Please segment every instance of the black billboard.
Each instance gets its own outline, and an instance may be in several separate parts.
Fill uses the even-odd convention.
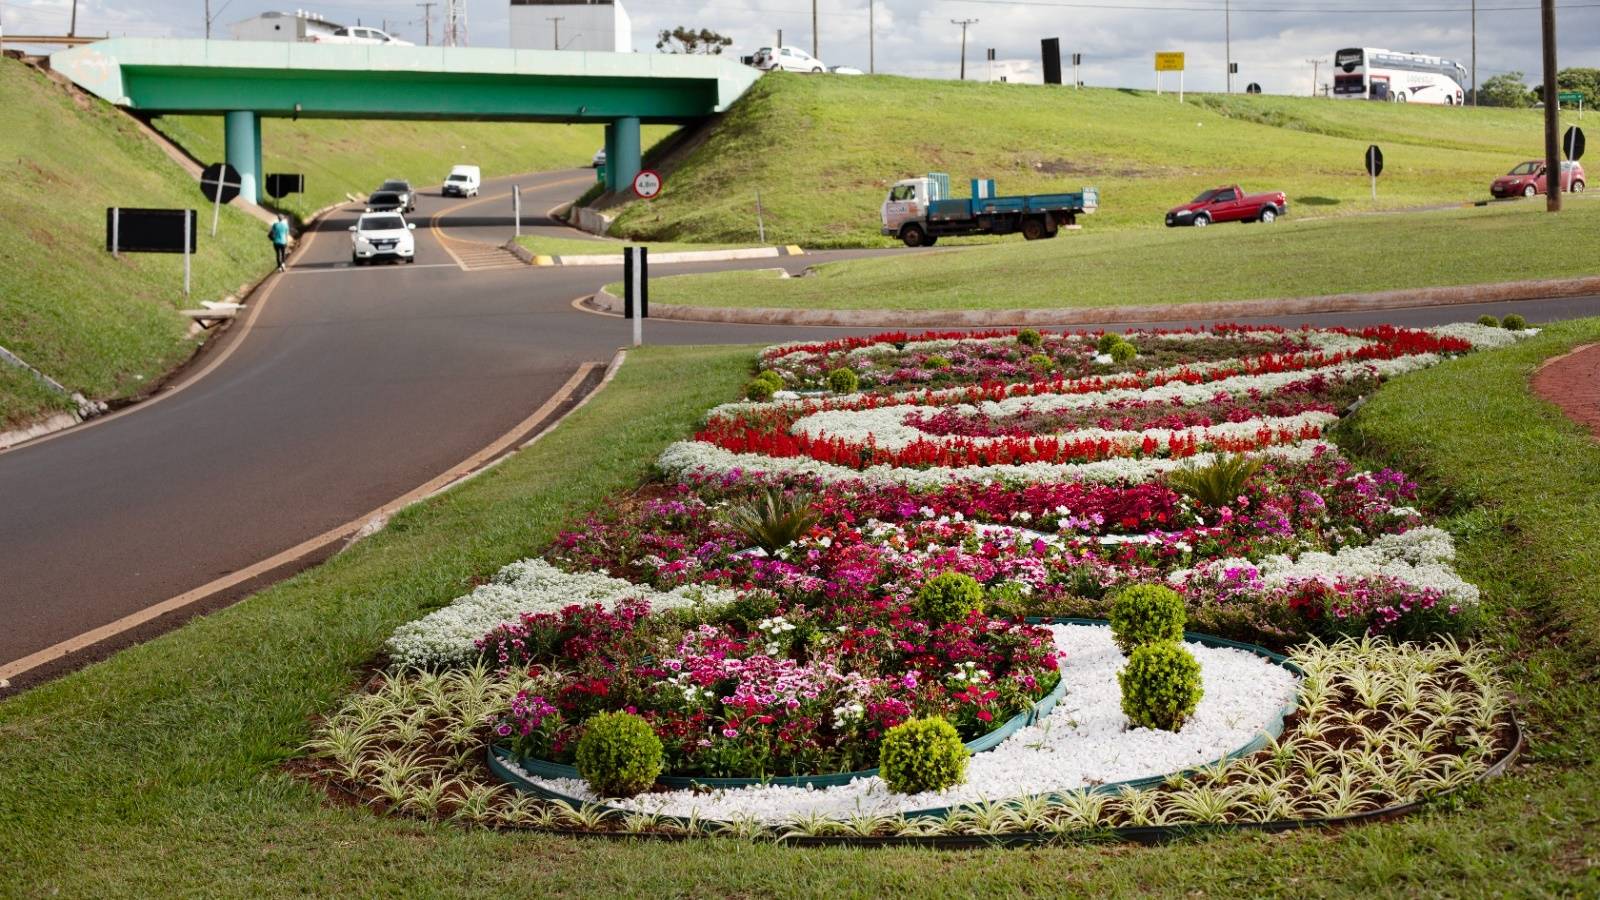
[[[197,215],[195,210],[176,209],[106,208],[106,250],[113,252],[142,252],[195,253],[197,246]],[[185,247],[185,225],[187,221],[187,247]]]

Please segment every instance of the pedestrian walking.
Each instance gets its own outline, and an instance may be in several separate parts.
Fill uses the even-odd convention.
[[[274,246],[278,271],[286,271],[286,257],[289,238],[289,227],[285,217],[281,212],[269,228],[268,235]]]

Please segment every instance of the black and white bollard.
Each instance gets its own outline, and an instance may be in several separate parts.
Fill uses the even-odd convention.
[[[647,247],[624,247],[624,316],[632,321],[632,347],[642,346],[642,320],[648,316],[648,272]]]

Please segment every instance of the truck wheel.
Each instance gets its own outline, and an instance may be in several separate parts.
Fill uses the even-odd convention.
[[[913,224],[903,227],[900,237],[907,247],[917,247],[932,244],[922,226]]]
[[[1192,223],[1194,227],[1204,227],[1209,225],[1211,221],[1209,215],[1202,213],[1193,218]]]
[[[1037,240],[1045,236],[1045,227],[1042,220],[1035,218],[1029,218],[1022,223],[1021,232],[1026,240],[1032,241]]]
[[[1277,214],[1275,207],[1268,206],[1263,208],[1258,215],[1258,221],[1269,224],[1275,221]]]

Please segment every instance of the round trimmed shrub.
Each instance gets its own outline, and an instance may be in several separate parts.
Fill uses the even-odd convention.
[[[785,385],[783,377],[775,371],[770,369],[763,369],[756,374],[755,378],[770,383],[775,391],[783,389]]]
[[[1132,361],[1137,355],[1136,346],[1126,341],[1121,341],[1111,346],[1107,352],[1115,363],[1122,364]]]
[[[952,361],[946,356],[934,354],[926,357],[924,364],[926,368],[948,368],[952,366]]]
[[[1500,327],[1500,320],[1492,315],[1485,314],[1480,316],[1477,321],[1478,324],[1489,327]]]
[[[1101,353],[1109,353],[1114,345],[1126,342],[1126,340],[1121,334],[1109,331],[1102,334],[1098,339],[1096,344],[1097,350]]]
[[[1527,323],[1524,317],[1519,314],[1511,313],[1502,318],[1501,323],[1501,327],[1510,330],[1518,331],[1523,330],[1527,327]]]
[[[1052,370],[1055,366],[1055,362],[1050,356],[1040,353],[1028,356],[1027,362],[1034,367],[1046,371]]]
[[[904,794],[914,794],[929,791],[940,791],[964,782],[969,753],[954,727],[941,716],[910,719],[890,729],[880,745],[879,774],[893,792]]]
[[[952,571],[945,571],[924,583],[918,593],[913,609],[921,619],[935,626],[965,619],[971,612],[983,610],[983,589],[975,579],[963,573]]]
[[[776,391],[771,381],[757,377],[750,381],[745,388],[744,395],[747,400],[758,402],[764,402],[770,400]]]
[[[828,376],[828,383],[830,390],[837,394],[847,394],[856,392],[859,388],[859,378],[853,370],[847,367],[841,367],[830,372]]]
[[[1026,347],[1035,348],[1042,346],[1043,338],[1041,334],[1038,330],[1030,328],[1026,328],[1019,331],[1016,338],[1018,343]]]
[[[1161,641],[1141,645],[1133,651],[1126,666],[1117,674],[1122,696],[1121,709],[1134,726],[1176,732],[1194,712],[1203,695],[1199,664],[1191,653],[1178,641]]]
[[[596,714],[585,721],[583,734],[576,747],[576,766],[592,790],[605,797],[630,797],[649,790],[663,769],[663,745],[651,727],[643,718],[631,713],[617,711]]]
[[[1154,642],[1183,640],[1186,612],[1181,596],[1173,590],[1160,584],[1135,584],[1122,589],[1113,597],[1109,613],[1110,626],[1117,645],[1126,654],[1130,654],[1139,646]]]

